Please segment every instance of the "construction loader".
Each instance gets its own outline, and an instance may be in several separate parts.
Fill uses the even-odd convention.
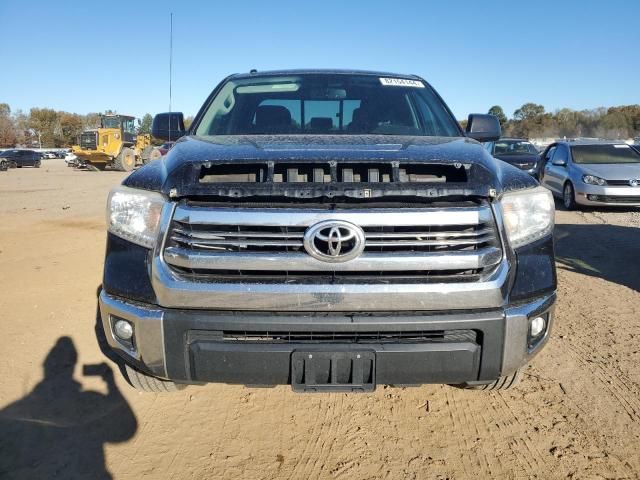
[[[135,127],[135,117],[122,115],[102,115],[100,128],[84,131],[80,136],[79,145],[72,146],[72,151],[76,156],[75,167],[86,168],[97,170],[104,170],[108,167],[121,171],[131,171],[137,166],[143,164],[160,156],[158,149],[152,145],[150,134],[137,134]]]

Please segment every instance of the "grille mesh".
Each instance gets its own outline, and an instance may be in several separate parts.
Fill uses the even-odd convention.
[[[89,150],[93,150],[97,148],[97,132],[83,132],[80,137],[80,145],[82,149]]]
[[[474,330],[416,331],[401,331],[337,332],[309,331],[305,332],[287,331],[234,331],[228,330],[222,332],[222,339],[228,342],[261,343],[375,343],[439,343],[476,342],[478,336]]]

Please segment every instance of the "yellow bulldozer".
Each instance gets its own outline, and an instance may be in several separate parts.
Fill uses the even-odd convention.
[[[88,168],[96,170],[104,170],[108,167],[121,171],[131,171],[137,166],[143,164],[160,156],[160,152],[151,144],[151,136],[147,134],[136,134],[135,117],[123,115],[102,115],[100,128],[85,131],[80,135],[79,144],[72,147],[72,151],[77,158],[75,166]]]

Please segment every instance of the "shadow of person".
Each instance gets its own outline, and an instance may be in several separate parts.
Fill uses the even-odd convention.
[[[99,375],[107,385],[107,394],[83,390],[81,384],[73,379],[73,373],[77,358],[76,349],[70,337],[60,337],[44,361],[44,378],[29,394],[0,410],[0,478],[38,479],[59,478],[107,479],[112,478],[106,468],[103,447],[106,442],[123,442],[132,437],[137,429],[137,421],[132,410],[115,384],[112,369],[105,364],[84,366],[83,375]]]

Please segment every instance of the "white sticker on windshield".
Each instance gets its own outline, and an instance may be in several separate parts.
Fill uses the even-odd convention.
[[[615,147],[613,148],[631,148],[627,145],[619,144],[617,144],[613,146]]]
[[[398,78],[383,78],[379,78],[382,85],[389,86],[397,86],[419,88],[425,88],[425,86],[422,82],[415,80],[406,79]]]

